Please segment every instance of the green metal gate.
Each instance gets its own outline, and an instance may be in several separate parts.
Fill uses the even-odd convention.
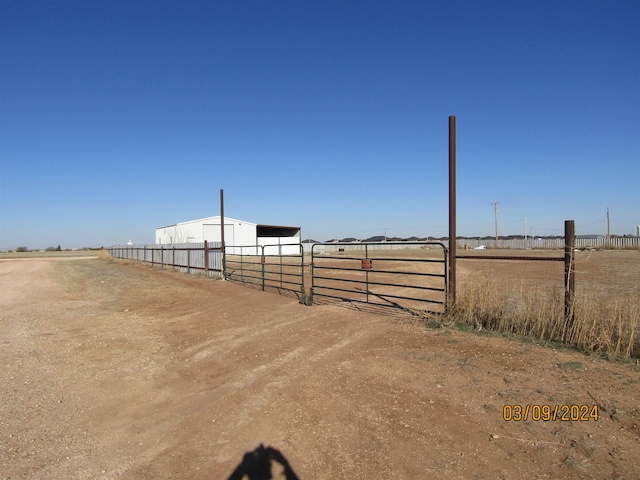
[[[313,245],[311,251],[311,264],[312,274],[311,297],[325,297],[343,301],[365,303],[398,308],[415,313],[445,313],[447,309],[447,249],[444,244],[437,242],[379,242],[373,243],[321,243]]]
[[[304,254],[302,245],[253,245],[249,246],[230,246],[225,248],[224,265],[224,275],[226,280],[257,286],[263,290],[270,289],[295,292],[298,297],[304,293]],[[290,250],[298,248],[299,254],[283,253],[283,249]]]

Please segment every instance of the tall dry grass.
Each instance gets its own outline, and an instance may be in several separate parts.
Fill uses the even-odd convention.
[[[109,253],[109,251],[105,249],[101,250],[100,250],[98,254],[98,258],[105,260],[111,259],[115,258]]]
[[[525,288],[523,283],[503,281],[487,275],[478,274],[467,278],[457,293],[457,303],[450,313],[450,317],[457,322],[474,326],[480,325],[490,330],[543,340],[556,341],[584,351],[593,352],[612,358],[640,358],[640,299],[603,292],[576,293],[572,307],[573,319],[564,317],[564,292],[562,287],[542,289]]]

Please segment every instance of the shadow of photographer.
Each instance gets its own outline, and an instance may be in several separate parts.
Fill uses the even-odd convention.
[[[242,461],[228,478],[228,480],[242,480],[246,478],[248,480],[270,480],[276,478],[283,478],[286,480],[299,480],[299,478],[293,470],[284,456],[280,451],[271,447],[265,447],[261,443],[256,449],[245,454]]]

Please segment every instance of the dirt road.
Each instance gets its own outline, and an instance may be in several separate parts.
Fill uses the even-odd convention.
[[[259,455],[269,453],[302,479],[402,479],[637,478],[640,453],[640,368],[480,332],[463,332],[448,328],[430,329],[408,317],[387,317],[335,305],[304,307],[291,298],[223,282],[107,259],[0,260],[0,479],[224,479],[256,466]],[[589,408],[584,421],[561,421],[562,406],[555,421],[532,420],[544,414],[543,405],[576,405],[565,417]],[[527,421],[504,421],[504,405],[530,405]],[[284,478],[284,467],[273,461],[273,478]],[[278,451],[265,449],[244,457],[262,444]],[[596,404],[599,418],[590,417]],[[506,411],[516,417],[516,408]]]

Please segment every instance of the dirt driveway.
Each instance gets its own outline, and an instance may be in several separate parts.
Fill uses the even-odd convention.
[[[274,477],[309,479],[478,479],[637,478],[640,453],[640,368],[634,364],[621,364],[481,332],[463,332],[448,328],[427,328],[409,317],[387,317],[335,305],[306,307],[289,298],[233,284],[105,259],[0,260],[0,479],[225,479],[255,470],[264,456],[280,460],[272,465]],[[517,417],[517,406],[529,407],[527,421],[503,420],[504,406],[509,417]],[[546,405],[561,405],[555,421],[543,421]],[[596,404],[599,418],[590,417]],[[586,419],[570,421],[573,413]],[[249,454],[262,444],[268,448]]]

